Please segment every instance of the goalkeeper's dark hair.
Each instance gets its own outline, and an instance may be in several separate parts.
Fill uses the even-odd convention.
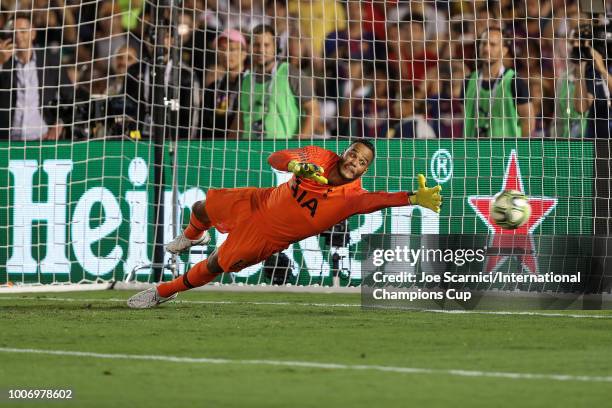
[[[363,138],[358,138],[360,139],[355,139],[351,141],[350,145],[347,148],[347,149],[354,145],[358,143],[363,145],[365,146],[372,151],[373,156],[372,159],[374,159],[376,154],[376,150],[374,145],[370,140]]]

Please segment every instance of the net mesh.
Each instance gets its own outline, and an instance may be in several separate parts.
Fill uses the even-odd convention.
[[[273,186],[288,180],[288,174],[271,170],[265,159],[275,150],[315,144],[340,153],[354,137],[374,138],[378,156],[363,181],[368,190],[409,191],[416,187],[414,177],[419,171],[445,187],[445,207],[440,215],[416,208],[396,208],[353,217],[328,232],[292,245],[282,256],[223,277],[223,282],[329,284],[335,274],[345,286],[360,283],[360,242],[366,233],[480,233],[492,230],[478,200],[491,196],[512,182],[530,196],[553,199],[555,204],[530,232],[542,234],[589,234],[609,216],[609,191],[597,176],[596,157],[608,148],[611,79],[607,74],[609,28],[602,14],[591,14],[577,1],[390,1],[106,0],[3,0],[0,6],[0,198],[0,284],[70,282],[119,279],[137,267],[136,279],[154,281],[155,243],[168,243],[188,220],[191,204],[205,198],[208,188]],[[210,245],[179,257],[179,273],[205,257],[227,237],[216,232]],[[598,209],[594,197],[604,196]]]

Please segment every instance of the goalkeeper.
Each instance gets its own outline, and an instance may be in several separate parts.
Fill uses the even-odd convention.
[[[376,155],[374,145],[366,139],[357,139],[339,156],[333,152],[314,146],[275,152],[268,159],[269,164],[277,170],[294,172],[295,176],[287,182],[272,188],[209,189],[206,199],[195,203],[192,208],[189,224],[184,232],[167,245],[166,250],[175,254],[188,250],[191,246],[205,244],[211,239],[207,230],[213,226],[219,231],[229,233],[227,239],[205,260],[198,263],[180,277],[134,295],[128,301],[128,306],[134,308],[149,308],[175,298],[177,293],[207,284],[220,274],[226,272],[235,272],[264,260],[273,254],[283,250],[293,243],[322,232],[341,221],[353,215],[373,212],[387,207],[411,205],[420,205],[439,213],[441,204],[440,185],[428,189],[423,175],[418,175],[419,189],[413,193],[368,192],[362,188],[360,178],[367,170]]]

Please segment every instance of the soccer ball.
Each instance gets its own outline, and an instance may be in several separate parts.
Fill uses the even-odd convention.
[[[531,214],[531,208],[527,196],[520,191],[512,190],[506,190],[496,194],[491,202],[490,209],[490,214],[491,218],[495,224],[505,229],[517,229],[527,222]]]

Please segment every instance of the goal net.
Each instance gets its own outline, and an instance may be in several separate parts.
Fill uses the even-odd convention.
[[[306,238],[260,264],[220,277],[221,283],[359,286],[362,278],[364,236],[371,234],[495,234],[487,209],[494,194],[508,187],[528,194],[535,214],[524,234],[608,234],[610,214],[609,179],[609,88],[603,83],[612,47],[604,10],[584,10],[577,0],[519,1],[452,1],[144,0],[3,0],[0,6],[0,244],[0,286],[121,281],[127,279],[143,282],[166,280],[209,256],[227,237],[213,228],[211,242],[173,259],[161,247],[173,239],[188,222],[192,204],[205,198],[209,188],[268,187],[286,182],[291,175],[271,169],[266,158],[276,150],[316,145],[341,153],[355,137],[372,138],[377,154],[362,182],[369,191],[414,191],[418,172],[443,188],[444,202],[440,214],[416,206],[398,207],[352,217],[318,236]]]

